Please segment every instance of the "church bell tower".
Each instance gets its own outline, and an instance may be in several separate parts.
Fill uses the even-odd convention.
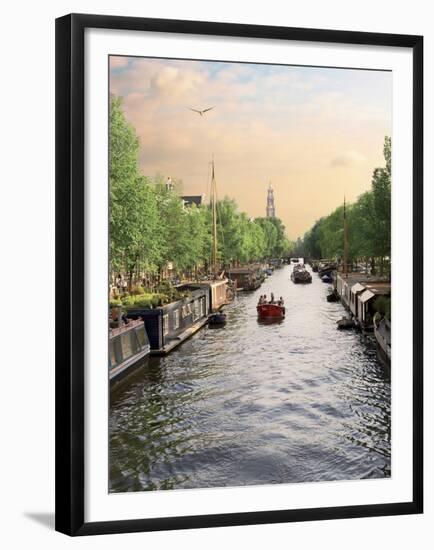
[[[270,182],[267,194],[267,196],[266,217],[275,217],[275,209],[274,198],[273,189]]]

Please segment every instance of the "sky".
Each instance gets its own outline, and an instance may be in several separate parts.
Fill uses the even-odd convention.
[[[236,200],[240,210],[252,217],[265,216],[267,189],[270,183],[274,190],[276,214],[284,223],[288,237],[294,240],[305,233],[320,217],[329,213],[346,200],[351,203],[362,193],[370,188],[372,172],[376,167],[384,165],[382,150],[385,135],[392,135],[392,72],[347,69],[125,57],[110,56],[110,93],[121,97],[125,116],[135,129],[140,143],[140,166],[144,175],[182,180],[183,195],[209,194],[210,161],[214,155],[218,198],[228,196]],[[214,107],[202,116],[189,109],[204,109]]]

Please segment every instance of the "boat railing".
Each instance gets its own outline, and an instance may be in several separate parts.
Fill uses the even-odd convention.
[[[113,328],[109,329],[109,333],[110,337],[113,337],[118,336],[126,332],[132,328],[138,327],[143,324],[143,321],[139,319],[135,319],[137,320],[131,320],[126,324],[120,327]]]

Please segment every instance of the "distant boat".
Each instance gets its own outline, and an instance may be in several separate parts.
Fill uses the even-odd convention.
[[[296,284],[300,284],[298,283],[305,284],[312,283],[312,278],[311,274],[307,271],[303,265],[296,265],[294,267],[290,277],[292,281]]]
[[[268,319],[272,320],[283,319],[285,316],[285,307],[277,304],[268,303],[260,304],[257,307],[258,319]]]

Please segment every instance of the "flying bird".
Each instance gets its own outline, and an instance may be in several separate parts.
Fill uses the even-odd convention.
[[[215,107],[211,107],[203,110],[199,110],[190,108],[190,110],[195,112],[199,114],[202,117],[205,112],[209,111]]]

